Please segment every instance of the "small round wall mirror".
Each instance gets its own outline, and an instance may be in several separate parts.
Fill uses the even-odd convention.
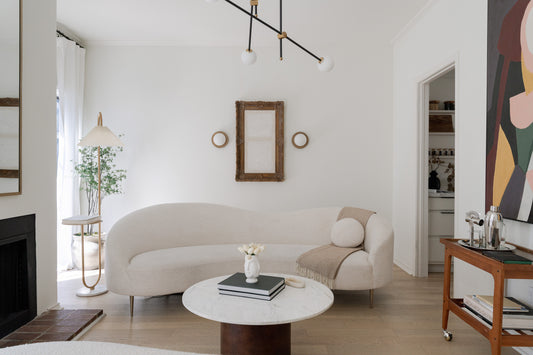
[[[217,131],[212,135],[212,139],[211,140],[213,145],[218,148],[222,148],[226,146],[227,145],[229,140],[227,135],[225,132],[221,131]]]
[[[309,143],[309,139],[305,132],[296,132],[292,137],[292,142],[293,146],[297,148],[297,149],[301,149],[305,148],[308,144]]]

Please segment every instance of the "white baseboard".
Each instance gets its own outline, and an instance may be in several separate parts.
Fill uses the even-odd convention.
[[[107,315],[104,313],[103,312],[101,316],[100,316],[87,327],[85,328],[78,334],[72,339],[72,341],[76,341],[78,340],[84,335],[105,317]]]
[[[414,270],[413,270],[402,262],[398,260],[395,258],[393,261],[395,265],[396,265],[406,272],[410,275],[413,276],[415,275]]]
[[[444,264],[429,264],[428,267],[428,273],[443,273],[444,271]]]
[[[56,303],[56,304],[46,309],[49,310],[62,310],[65,308],[61,306],[60,303]]]

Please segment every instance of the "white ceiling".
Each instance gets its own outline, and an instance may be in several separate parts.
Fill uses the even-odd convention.
[[[57,0],[57,22],[66,27],[88,45],[144,45],[172,45],[247,46],[248,18],[223,0],[211,4],[203,0]],[[284,29],[304,46],[335,43],[351,40],[354,35],[362,35],[353,33],[355,23],[359,29],[364,23],[373,31],[372,35],[382,35],[392,39],[429,0],[335,0],[285,0],[283,13]],[[259,17],[276,27],[279,23],[279,2],[275,0],[261,0],[259,4]],[[254,44],[262,46],[277,45],[276,34],[256,22],[254,26]],[[241,6],[249,10],[249,2],[244,0],[233,0]]]

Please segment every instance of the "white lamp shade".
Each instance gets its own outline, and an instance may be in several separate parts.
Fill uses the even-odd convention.
[[[99,147],[108,146],[125,146],[116,135],[112,133],[108,127],[104,126],[96,126],[79,142],[78,146],[101,146]]]
[[[251,50],[250,51],[246,50],[244,51],[243,51],[241,55],[241,59],[244,64],[249,65],[253,64],[256,62],[257,56],[255,52]]]
[[[318,63],[317,64],[318,69],[323,72],[328,72],[332,70],[334,66],[334,61],[330,57],[324,56],[326,57],[323,57],[322,61]]]

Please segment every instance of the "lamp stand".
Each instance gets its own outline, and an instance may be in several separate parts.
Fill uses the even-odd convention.
[[[76,294],[81,297],[100,295],[108,291],[104,285],[98,285],[102,275],[102,256],[101,207],[101,185],[102,181],[101,172],[101,147],[123,146],[123,144],[107,127],[103,126],[103,121],[101,111],[98,115],[97,125],[79,142],[78,146],[85,147],[97,147],[98,157],[98,216],[85,216],[73,217],[63,220],[63,224],[81,225],[82,259],[82,282],[86,289],[81,289]],[[84,241],[84,233],[83,226],[87,224],[95,224],[98,223],[98,278],[94,284],[88,285],[85,278],[85,264]]]
[[[87,288],[80,288],[75,294],[79,297],[89,297],[96,296],[104,294],[108,292],[107,288],[103,285],[96,285],[95,287],[91,289]]]
[[[103,285],[98,285],[102,274],[101,251],[101,218],[98,224],[98,259],[99,263],[98,268],[98,277],[96,281],[93,285],[88,285],[85,278],[84,253],[84,239],[83,224],[81,227],[82,255],[82,282],[85,287],[78,290],[76,294],[80,297],[90,297],[100,295],[108,292],[107,288]],[[98,215],[101,216],[101,149],[98,145],[98,211]],[[103,126],[103,122],[101,113],[99,113],[98,118],[98,126]]]

